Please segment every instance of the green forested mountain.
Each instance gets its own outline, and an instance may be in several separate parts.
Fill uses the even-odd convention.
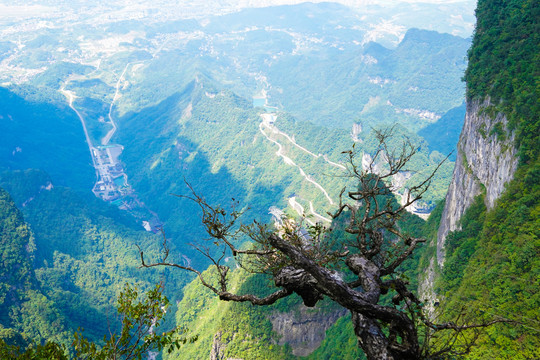
[[[50,339],[48,340],[64,341],[69,334],[65,325],[65,316],[56,308],[56,304],[46,297],[41,289],[33,267],[36,247],[34,237],[29,227],[25,222],[21,213],[16,207],[11,197],[4,189],[0,189],[0,198],[2,241],[2,259],[0,273],[2,292],[0,328],[0,335],[2,339],[14,345],[25,347],[30,340]]]
[[[538,50],[540,25],[538,21],[540,14],[540,7],[534,0],[501,2],[489,1],[479,1],[477,11],[477,28],[471,49],[469,51],[469,65],[465,74],[467,85],[467,95],[470,99],[491,97],[494,103],[498,103],[492,111],[502,111],[510,118],[509,129],[517,132],[517,144],[523,162],[534,163],[539,157],[539,126],[538,115],[540,106],[538,100],[538,83],[540,54]]]
[[[45,170],[54,177],[57,183],[77,188],[88,188],[92,186],[94,173],[90,156],[82,134],[82,126],[76,115],[63,103],[63,99],[51,89],[30,87],[21,88],[19,92],[26,92],[23,96],[0,86],[0,133],[4,135],[0,144],[0,165],[2,169],[23,170],[29,168],[39,168]]]
[[[329,164],[329,160],[340,164],[344,159],[342,152],[351,149],[353,143],[349,130],[331,129],[299,120],[284,112],[278,112],[273,128],[264,127],[260,109],[254,109],[251,103],[229,91],[218,91],[209,80],[192,83],[160,104],[123,117],[119,121],[120,132],[117,141],[125,146],[123,157],[132,184],[145,204],[159,214],[167,232],[181,251],[190,256],[198,256],[189,245],[206,236],[191,224],[198,219],[195,214],[196,206],[185,199],[180,199],[170,194],[190,194],[184,179],[214,204],[229,204],[232,197],[250,209],[245,216],[269,221],[268,209],[272,206],[285,207],[293,196],[303,207],[308,216],[311,202],[316,213],[324,215],[335,206],[341,189],[348,180],[344,175],[344,168]],[[443,154],[431,150],[424,139],[396,125],[394,141],[389,146],[400,147],[402,137],[407,137],[421,149],[409,164],[411,172],[408,184],[417,183],[444,158]],[[446,162],[441,168],[424,199],[429,209],[443,196],[452,168],[452,162]],[[358,135],[360,140],[354,145],[358,152],[372,153],[375,146],[369,129]],[[276,153],[281,148],[281,153],[296,164],[291,165]],[[306,180],[306,176],[319,184],[329,195],[325,196],[321,188]]]
[[[509,1],[479,0],[477,11],[477,25],[472,47],[469,51],[469,65],[466,74],[468,101],[491,99],[492,106],[484,110],[494,118],[499,111],[508,117],[508,128],[496,127],[492,135],[500,142],[514,133],[520,164],[511,181],[493,209],[487,210],[484,202],[486,193],[481,194],[460,220],[462,230],[450,233],[447,239],[447,254],[440,281],[437,286],[439,292],[447,301],[444,316],[451,318],[464,308],[474,317],[507,319],[514,322],[492,326],[479,336],[479,344],[467,358],[474,359],[530,359],[539,357],[540,339],[540,295],[539,291],[540,267],[540,144],[538,140],[540,107],[538,100],[538,89],[540,69],[540,34],[539,30],[540,6],[536,1]],[[479,132],[477,136],[487,136]]]
[[[331,127],[347,127],[356,121],[362,121],[367,126],[384,123],[390,124],[399,122],[415,132],[435,120],[428,116],[440,116],[452,108],[461,105],[464,84],[458,81],[466,66],[463,55],[470,44],[469,40],[431,31],[410,29],[395,49],[388,49],[376,43],[370,43],[362,47],[341,51],[334,48],[323,51],[306,51],[294,56],[279,58],[273,61],[267,70],[269,83],[273,86],[269,93],[273,102],[280,103],[300,119]]]
[[[181,274],[168,272],[165,268],[160,271],[140,270],[136,245],[141,245],[152,258],[158,254],[160,236],[146,232],[127,215],[114,207],[103,203],[91,194],[82,194],[71,189],[52,185],[48,174],[35,170],[4,172],[0,175],[0,186],[8,190],[13,196],[14,201],[2,190],[2,210],[3,214],[2,249],[4,253],[1,272],[2,286],[6,291],[2,304],[2,326],[19,334],[27,341],[56,341],[69,345],[73,339],[73,332],[80,327],[85,329],[85,335],[98,343],[109,330],[115,330],[118,325],[114,307],[117,296],[126,282],[146,290],[160,281],[168,282],[167,292],[173,300],[183,282]],[[24,211],[19,211],[16,204]]]
[[[2,316],[0,324],[5,328],[9,328],[14,320],[10,318],[10,310],[24,301],[24,292],[36,289],[37,282],[32,264],[32,259],[34,255],[35,246],[33,237],[21,214],[15,206],[12,199],[4,189],[0,189],[1,229],[2,238],[1,242],[2,258],[1,268],[2,280],[1,284],[2,300],[0,305]]]
[[[450,234],[447,247],[448,251],[441,281],[438,286],[441,295],[446,297],[445,314],[448,318],[455,317],[463,306],[470,311],[469,315],[478,319],[500,317],[517,323],[499,324],[489,328],[479,337],[479,345],[474,348],[469,358],[474,359],[488,358],[499,359],[511,358],[518,359],[531,359],[540,356],[539,350],[540,337],[538,329],[540,297],[538,285],[540,263],[539,216],[540,207],[539,168],[537,164],[529,168],[525,166],[516,172],[517,179],[510,184],[505,193],[498,201],[496,209],[487,212],[481,196],[461,220],[463,229]]]

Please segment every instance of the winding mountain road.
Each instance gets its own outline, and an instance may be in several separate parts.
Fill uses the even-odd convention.
[[[277,156],[283,158],[283,161],[288,165],[296,167],[302,176],[307,181],[311,183],[321,191],[331,205],[335,204],[331,197],[330,197],[328,193],[320,184],[313,180],[310,176],[305,173],[305,171],[290,158],[285,155],[283,151],[283,146],[278,142],[266,134],[263,128],[265,127],[269,127],[269,131],[273,129],[263,121],[259,125],[259,129],[262,134],[271,142],[278,146],[278,150],[276,153]]]
[[[112,110],[114,105],[116,101],[119,96],[119,90],[121,83],[128,68],[132,63],[128,63],[125,67],[123,71],[117,81],[115,89],[115,93],[110,105],[108,115],[109,122],[111,123],[112,127],[112,129],[102,138],[101,143],[103,145],[108,145],[109,142],[112,137],[115,133],[117,129],[117,127],[112,117]]]
[[[288,139],[291,144],[299,149],[304,152],[317,159],[321,157],[329,164],[335,167],[337,167],[343,170],[346,170],[346,167],[341,164],[331,161],[326,154],[319,154],[317,155],[304,147],[298,144],[294,138],[285,133],[278,129],[275,125],[271,125],[272,117],[277,116],[273,114],[261,114],[264,123],[275,133],[283,136]]]

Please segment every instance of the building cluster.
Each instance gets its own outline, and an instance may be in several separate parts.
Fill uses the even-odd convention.
[[[92,156],[93,156],[98,176],[98,180],[94,186],[93,191],[96,196],[106,201],[113,201],[131,193],[131,189],[127,182],[127,178],[123,170],[122,164],[118,161],[118,157],[123,149],[121,145],[106,145],[106,146],[92,147]]]

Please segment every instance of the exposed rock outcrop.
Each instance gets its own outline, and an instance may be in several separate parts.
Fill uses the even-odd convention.
[[[495,116],[489,116],[486,110],[491,104],[488,100],[482,103],[475,101],[467,102],[467,114],[458,145],[458,153],[452,181],[449,187],[437,237],[437,259],[439,266],[443,266],[445,253],[444,247],[447,234],[460,228],[459,221],[464,212],[470,207],[475,197],[485,191],[485,202],[488,209],[494,208],[495,202],[504,190],[506,183],[512,179],[518,164],[517,150],[514,145],[515,143],[514,134],[507,131],[507,118],[500,113]]]
[[[437,294],[433,291],[434,287],[436,272],[435,258],[431,257],[429,266],[421,273],[418,288],[419,298],[424,304],[424,309],[427,315],[432,320],[435,313],[435,305],[438,301]]]
[[[360,123],[355,123],[352,125],[351,136],[352,140],[355,142],[362,142],[362,141],[359,137],[359,136],[362,131],[362,124]]]
[[[326,332],[339,318],[347,314],[347,311],[343,309],[338,309],[331,311],[314,308],[309,308],[303,305],[299,305],[298,309],[286,313],[274,312],[269,318],[272,324],[273,330],[277,335],[276,342],[280,345],[288,344],[292,349],[292,353],[297,356],[307,356],[317,349],[325,338]],[[210,360],[248,360],[246,359],[227,357],[226,352],[229,342],[223,338],[221,330],[214,335],[211,347]]]
[[[336,310],[331,312],[308,308],[301,304],[299,311],[295,312],[282,313],[276,312],[270,318],[274,331],[281,336],[279,340],[279,345],[289,344],[293,350],[293,354],[297,356],[306,356],[310,354],[319,347],[326,334],[326,330],[330,328],[339,318],[345,315],[347,311],[343,309]]]
[[[210,356],[210,360],[225,360],[224,356],[224,352],[226,347],[226,345],[222,343],[221,338],[222,334],[219,330],[214,336],[213,342],[212,344]]]

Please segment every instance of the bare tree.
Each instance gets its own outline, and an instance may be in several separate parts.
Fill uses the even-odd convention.
[[[230,210],[210,205],[190,187],[192,195],[187,197],[199,205],[202,213],[202,223],[210,237],[209,245],[199,244],[195,247],[210,260],[218,276],[217,282],[207,278],[198,269],[168,261],[169,251],[164,235],[164,255],[161,261],[148,264],[140,251],[142,267],[170,266],[196,273],[202,284],[226,301],[249,302],[255,305],[268,305],[295,293],[301,297],[305,306],[313,307],[325,296],[350,311],[358,343],[369,359],[422,359],[441,358],[446,354],[468,351],[469,342],[459,350],[454,346],[464,330],[483,327],[500,320],[473,325],[456,322],[435,324],[424,314],[422,302],[407,288],[408,283],[395,271],[425,239],[413,237],[401,231],[398,222],[408,207],[423,197],[440,165],[419,184],[410,187],[401,204],[397,204],[389,186],[392,177],[403,171],[418,149],[407,140],[399,150],[391,150],[388,145],[393,130],[376,132],[379,145],[368,164],[358,166],[357,151],[344,152],[348,159],[348,176],[355,180],[355,189],[342,189],[338,209],[329,214],[335,223],[345,228],[339,239],[329,235],[331,230],[320,225],[307,227],[290,219],[283,218],[277,229],[255,222],[248,225],[238,224],[241,213],[234,202]],[[250,294],[235,294],[228,289],[229,266],[223,260],[232,255],[238,264],[248,270],[272,275],[276,290],[268,296],[260,297]],[[452,334],[445,337],[446,343],[433,350],[433,334],[451,330]],[[240,247],[238,239],[247,236],[252,240],[250,248]],[[392,305],[381,305],[381,296],[392,292]]]

